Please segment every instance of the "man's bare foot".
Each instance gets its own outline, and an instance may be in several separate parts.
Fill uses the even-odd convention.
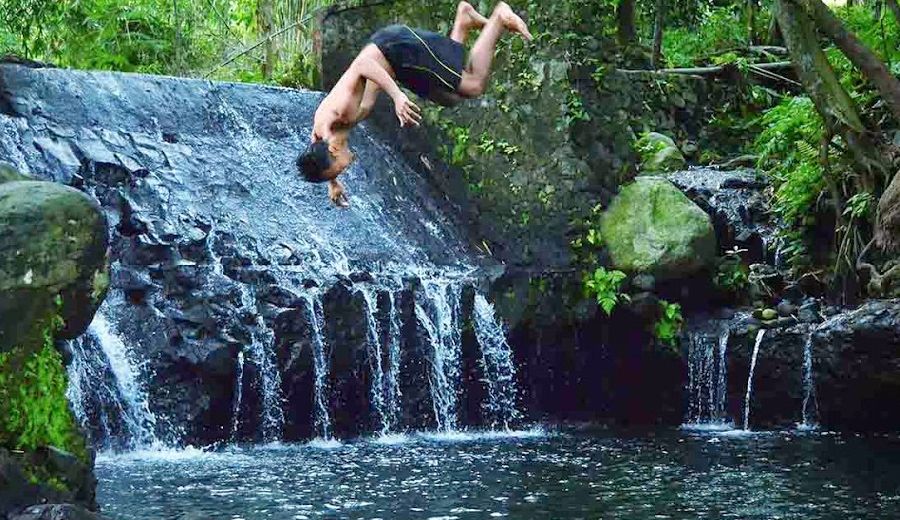
[[[506,2],[501,2],[496,6],[495,11],[501,19],[506,29],[519,34],[525,39],[529,41],[534,39],[528,29],[527,25],[522,18],[518,16]]]
[[[456,19],[463,17],[468,21],[468,26],[475,29],[480,29],[487,24],[488,19],[479,13],[469,2],[461,1],[458,5]]]

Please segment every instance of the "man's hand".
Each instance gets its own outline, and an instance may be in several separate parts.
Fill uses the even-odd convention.
[[[343,185],[338,180],[331,180],[328,187],[329,197],[334,205],[339,208],[348,208],[350,205],[345,193]]]
[[[419,126],[422,118],[420,110],[418,106],[412,102],[406,94],[401,92],[397,96],[394,101],[395,103],[395,112],[400,122],[401,127],[408,125]]]

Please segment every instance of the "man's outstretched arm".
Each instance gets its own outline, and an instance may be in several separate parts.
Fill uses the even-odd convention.
[[[378,95],[381,90],[375,82],[367,79],[364,92],[355,120],[355,122],[361,121],[369,116],[377,100]]]
[[[364,57],[357,57],[352,66],[359,75],[373,82],[390,96],[394,101],[396,114],[402,127],[407,124],[418,125],[421,120],[420,110],[399,87],[384,67],[372,58]]]

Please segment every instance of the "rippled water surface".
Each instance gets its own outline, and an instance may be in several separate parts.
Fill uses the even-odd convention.
[[[900,518],[900,440],[896,437],[863,437],[822,433],[773,432],[769,433],[672,431],[652,432],[603,431],[546,433],[528,432],[512,436],[489,435],[401,436],[344,443],[234,447],[212,453],[194,450],[102,456],[98,459],[99,500],[106,515],[113,519],[289,519],[322,518],[386,519],[567,518],[641,519],[662,518]]]

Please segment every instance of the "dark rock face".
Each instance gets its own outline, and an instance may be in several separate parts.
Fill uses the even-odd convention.
[[[38,505],[29,507],[19,514],[10,516],[10,520],[101,520],[100,516],[83,508],[69,504],[54,504],[50,505]]]
[[[712,218],[720,248],[726,250],[736,247],[748,250],[744,257],[749,263],[762,262],[767,259],[767,247],[773,242],[774,226],[769,216],[767,199],[763,191],[767,185],[766,180],[753,170],[734,170],[728,171],[709,168],[695,168],[672,173],[666,176],[693,201],[706,211]]]
[[[802,422],[806,394],[804,356],[807,347],[811,356],[811,387],[806,408],[808,421],[826,428],[856,431],[892,431],[900,427],[893,404],[900,396],[900,383],[897,376],[900,359],[900,300],[869,301],[855,310],[844,310],[824,321],[819,316],[815,323],[799,322],[793,318],[772,321],[771,325],[765,325],[745,314],[725,321],[723,327],[730,327],[731,335],[727,350],[728,414],[739,426],[743,420],[748,376],[753,347],[761,326],[768,326],[760,344],[750,405],[750,428],[789,427]]]
[[[0,448],[0,515],[9,515],[13,518],[20,518],[14,513],[28,514],[33,504],[60,503],[72,503],[78,506],[39,506],[40,509],[57,507],[86,515],[91,514],[81,508],[96,509],[95,493],[96,483],[93,473],[93,464],[87,465],[72,455],[53,448],[42,448],[29,453],[13,452]],[[37,516],[33,518],[59,518],[68,519],[95,518],[91,516]],[[54,482],[47,481],[50,476],[54,477]]]
[[[900,429],[900,421],[894,405],[900,397],[900,300],[869,301],[856,310],[832,317],[815,330],[813,337],[815,352],[814,363],[819,416],[822,423],[845,429],[867,431]]]

